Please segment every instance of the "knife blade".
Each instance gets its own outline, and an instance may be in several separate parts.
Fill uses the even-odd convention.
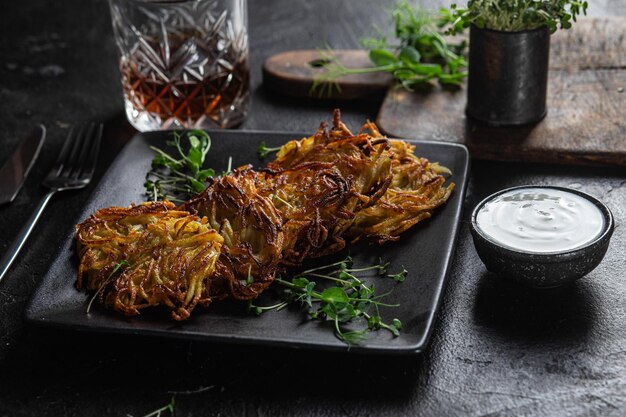
[[[44,126],[40,124],[32,130],[22,142],[18,146],[10,157],[0,169],[0,205],[12,202],[19,192],[40,151],[45,139],[46,134],[46,130]]]

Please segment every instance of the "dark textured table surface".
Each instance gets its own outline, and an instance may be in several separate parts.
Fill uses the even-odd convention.
[[[59,242],[91,191],[59,194],[52,202],[10,274],[0,286],[0,416],[74,416],[143,415],[167,403],[176,391],[176,415],[246,416],[485,415],[523,415],[626,416],[626,214],[626,172],[619,170],[474,161],[460,236],[448,284],[429,347],[421,356],[379,357],[206,344],[135,337],[120,337],[45,330],[25,326],[21,317],[24,305],[59,247]],[[4,161],[19,139],[35,122],[43,122],[50,130],[43,151],[21,194],[11,206],[0,207],[0,254],[6,249],[44,191],[38,185],[50,167],[72,122],[79,120],[106,121],[105,145],[97,175],[101,175],[133,131],[125,121],[107,5],[103,0],[30,1],[2,3],[0,9],[0,164]],[[486,272],[474,249],[467,225],[470,211],[480,199],[499,189],[520,184],[548,184],[573,187],[600,197],[613,211],[617,225],[607,256],[596,270],[570,287],[538,292],[499,281]],[[264,57],[288,49],[316,48],[326,42],[333,47],[355,47],[372,25],[385,23],[384,2],[372,0],[335,1],[249,0],[253,102],[250,114],[242,128],[293,131],[312,130],[338,105],[352,127],[376,115],[379,100],[356,103],[304,102],[268,95],[262,88],[260,67]],[[591,2],[591,14],[626,14],[626,3],[618,0]]]

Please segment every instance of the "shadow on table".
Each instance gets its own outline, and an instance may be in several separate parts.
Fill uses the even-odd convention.
[[[492,273],[485,273],[479,281],[474,313],[475,321],[478,325],[490,328],[493,332],[512,340],[537,343],[560,342],[572,340],[583,341],[586,337],[593,324],[597,309],[594,304],[593,287],[580,280],[567,286],[550,289],[532,289],[503,279]]]
[[[302,399],[308,408],[314,404],[340,404],[347,407],[371,408],[404,406],[415,395],[416,385],[426,384],[428,376],[424,369],[424,356],[375,356],[371,355],[214,344],[153,338],[89,334],[30,327],[20,349],[13,349],[0,372],[13,382],[8,389],[18,396],[26,392],[33,397],[48,397],[52,399],[65,396],[68,392],[79,393],[81,401],[110,402],[114,399],[121,409],[131,409],[139,404],[157,404],[177,392],[177,402],[191,409],[216,402],[227,405],[234,402],[274,407],[303,407]]]
[[[252,120],[243,123],[242,129],[302,132],[309,132],[313,134],[321,121],[331,122],[333,109],[340,108],[342,113],[342,121],[355,131],[366,121],[362,114],[367,114],[373,121],[384,95],[376,94],[363,99],[354,100],[318,98],[314,96],[307,98],[297,98],[267,90],[263,84],[251,91],[254,110],[257,116]],[[277,124],[277,115],[289,113],[293,114],[293,109],[306,109],[306,113],[287,118],[283,118],[280,124]],[[376,110],[372,114],[372,109]]]

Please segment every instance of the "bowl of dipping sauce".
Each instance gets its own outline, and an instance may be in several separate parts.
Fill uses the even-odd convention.
[[[581,191],[555,186],[521,186],[502,190],[486,198],[477,205],[471,216],[471,230],[477,253],[488,269],[502,277],[537,288],[551,288],[571,282],[588,274],[600,263],[606,252],[614,227],[613,216],[609,209],[597,199]]]

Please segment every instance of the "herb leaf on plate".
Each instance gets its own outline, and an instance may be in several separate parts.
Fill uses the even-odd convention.
[[[381,307],[398,308],[399,304],[389,304],[382,301],[390,292],[379,294],[374,284],[369,285],[365,282],[363,274],[370,273],[369,278],[376,276],[393,278],[396,282],[402,282],[408,273],[405,269],[396,274],[385,275],[389,264],[381,261],[377,264],[362,268],[352,268],[353,260],[349,255],[342,261],[303,271],[290,280],[279,277],[274,281],[283,288],[282,302],[269,306],[258,306],[249,301],[248,310],[258,315],[271,310],[279,310],[291,304],[298,304],[307,309],[309,319],[333,322],[335,335],[347,345],[359,344],[366,340],[370,332],[381,329],[387,330],[395,336],[399,336],[402,325],[399,319],[394,318],[390,324],[384,321],[380,312]],[[322,289],[317,286],[323,281],[329,282],[333,285]],[[353,327],[357,322],[361,322],[361,328],[349,331],[348,326]]]
[[[145,182],[146,194],[152,201],[169,200],[173,202],[183,202],[195,194],[203,191],[206,186],[206,180],[210,177],[215,176],[215,169],[204,167],[205,158],[211,147],[211,138],[205,131],[195,130],[182,135],[177,132],[173,132],[173,139],[167,142],[169,152],[156,147],[149,147],[157,153],[152,162],[152,169],[147,173]]]
[[[261,142],[261,143],[258,148],[257,151],[258,154],[260,159],[264,159],[268,154],[279,151],[281,147],[282,146],[274,147],[267,147],[265,143],[266,142]]]

